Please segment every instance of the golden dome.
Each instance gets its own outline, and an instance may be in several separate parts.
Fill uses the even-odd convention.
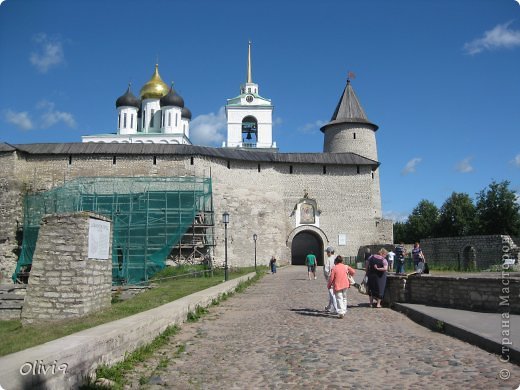
[[[170,88],[164,83],[159,74],[158,69],[158,63],[155,66],[155,71],[151,79],[141,88],[140,93],[140,98],[145,99],[154,98],[159,99],[167,94]]]

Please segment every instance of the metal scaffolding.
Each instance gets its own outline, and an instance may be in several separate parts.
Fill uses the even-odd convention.
[[[214,244],[214,223],[211,179],[191,177],[159,178],[149,178],[145,177],[129,178],[96,177],[75,179],[49,191],[26,195],[24,203],[24,221],[22,250],[13,279],[19,280],[18,274],[31,268],[41,218],[47,214],[56,214],[83,211],[92,211],[108,217],[112,220],[113,231],[112,244],[113,284],[133,284],[147,281],[150,276],[165,267],[166,260],[171,259],[178,263],[188,262],[193,263],[207,261],[211,254],[211,248]]]

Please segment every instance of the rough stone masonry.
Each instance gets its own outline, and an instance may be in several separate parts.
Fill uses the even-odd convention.
[[[43,218],[33,259],[31,274],[28,285],[25,302],[22,312],[22,324],[31,324],[37,322],[53,321],[76,317],[81,317],[93,312],[110,306],[111,302],[112,269],[111,252],[111,225],[106,217],[87,212],[66,214],[50,215]],[[99,244],[96,240],[89,239],[89,229],[92,230],[93,222],[102,221],[109,224],[106,234],[108,241],[108,259],[89,258],[89,244],[91,252],[93,247]]]

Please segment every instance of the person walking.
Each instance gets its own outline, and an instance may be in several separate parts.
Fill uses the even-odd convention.
[[[415,242],[414,247],[412,250],[412,257],[414,265],[414,271],[420,273],[422,272],[425,261],[425,258],[421,248],[419,242]],[[421,267],[420,263],[423,263]]]
[[[406,250],[404,246],[404,243],[400,243],[400,244],[396,246],[395,251],[396,273],[397,274],[401,274],[399,275],[405,274],[405,262]]]
[[[276,273],[276,259],[273,255],[270,260],[270,267],[272,274]]]
[[[348,278],[348,274],[353,275],[355,274],[355,270],[348,265],[344,265],[342,257],[338,255],[334,261],[334,266],[330,274],[329,280],[327,286],[329,289],[333,289],[335,296],[337,304],[337,308],[338,318],[344,318],[347,311],[347,290],[350,286]]]
[[[368,264],[365,270],[368,277],[368,289],[370,306],[373,306],[375,300],[375,307],[381,308],[381,302],[384,296],[386,285],[386,274],[388,267],[386,256],[388,252],[383,247],[378,253],[371,256],[368,261]]]
[[[313,252],[314,251],[310,251],[310,252],[306,257],[306,263],[308,270],[308,279],[311,280],[311,273],[313,276],[315,280],[316,278],[316,257]]]
[[[323,272],[327,285],[329,280],[330,274],[334,266],[334,261],[336,257],[335,252],[333,247],[330,246],[326,248],[326,256],[324,260]],[[333,289],[327,286],[327,288],[329,299],[328,305],[325,308],[325,310],[332,314],[337,313],[337,305],[335,295]]]
[[[390,272],[390,270],[394,271],[394,263],[395,253],[391,250],[390,250],[387,255],[388,267],[388,272]]]

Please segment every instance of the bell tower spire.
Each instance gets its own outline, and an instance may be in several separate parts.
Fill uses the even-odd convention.
[[[252,74],[251,55],[251,40],[249,40],[248,45],[248,50],[247,69],[247,81],[245,81],[249,84],[253,83],[252,78]]]

